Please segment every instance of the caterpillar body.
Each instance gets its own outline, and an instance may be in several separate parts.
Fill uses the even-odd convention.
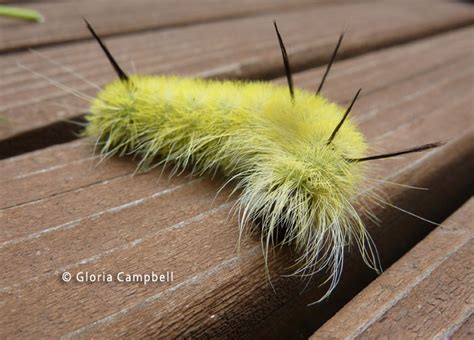
[[[360,89],[347,110],[329,101],[319,94],[342,39],[341,35],[320,85],[317,94],[294,88],[287,54],[276,24],[275,28],[282,53],[289,89],[269,82],[221,81],[164,76],[126,75],[87,21],[87,26],[100,45],[119,76],[118,80],[107,85],[99,93],[91,105],[85,135],[95,137],[102,156],[133,154],[140,158],[139,169],[148,169],[159,164],[173,164],[175,172],[186,168],[200,175],[218,171],[234,182],[239,190],[238,206],[241,232],[247,227],[259,228],[266,251],[272,245],[274,236],[278,232],[281,243],[293,246],[299,253],[295,274],[310,275],[315,272],[326,271],[331,284],[324,297],[328,296],[339,280],[345,247],[353,243],[357,244],[366,263],[377,270],[376,251],[359,215],[353,207],[354,197],[364,177],[365,161],[425,150],[440,145],[435,143],[384,155],[366,156],[367,144],[362,134],[348,116]]]

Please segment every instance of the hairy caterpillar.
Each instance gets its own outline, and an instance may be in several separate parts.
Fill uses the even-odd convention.
[[[200,175],[218,171],[237,183],[235,188],[240,190],[239,204],[241,233],[248,226],[261,230],[266,255],[276,233],[282,236],[280,242],[294,247],[301,256],[296,260],[298,267],[294,274],[309,275],[319,271],[327,271],[331,284],[324,298],[333,290],[340,277],[345,246],[356,243],[366,263],[374,269],[378,267],[376,251],[360,217],[353,206],[354,196],[363,178],[366,161],[426,150],[441,145],[434,143],[386,154],[367,156],[367,143],[355,124],[349,119],[349,114],[360,93],[359,88],[348,108],[344,109],[319,94],[342,41],[341,35],[316,93],[294,88],[290,64],[284,44],[276,24],[275,29],[282,54],[289,88],[266,82],[223,81],[161,76],[127,75],[119,66],[92,27],[86,22],[87,26],[114,68],[119,78],[102,89],[92,103],[85,135],[95,137],[102,156],[133,154],[141,158],[137,168],[145,170],[160,164],[173,164],[175,171],[187,168]]]

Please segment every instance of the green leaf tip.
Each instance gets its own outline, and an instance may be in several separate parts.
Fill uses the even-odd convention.
[[[10,17],[12,18],[19,19],[27,21],[31,21],[40,23],[45,21],[44,17],[37,11],[35,10],[15,7],[3,5],[0,5],[0,16]]]

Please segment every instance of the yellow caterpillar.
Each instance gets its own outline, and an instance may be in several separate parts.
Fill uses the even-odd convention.
[[[86,22],[89,29],[104,51],[120,79],[109,84],[98,94],[91,107],[85,134],[95,137],[102,156],[133,154],[140,158],[139,169],[146,169],[161,164],[173,164],[176,171],[187,168],[199,174],[218,171],[237,184],[240,194],[238,202],[241,232],[248,226],[260,229],[266,253],[278,231],[282,243],[295,247],[299,254],[297,274],[309,275],[320,270],[328,272],[331,283],[325,298],[337,284],[341,271],[345,245],[356,243],[369,266],[377,270],[376,252],[360,218],[352,205],[356,191],[364,176],[364,161],[424,150],[440,145],[435,143],[384,155],[366,156],[367,146],[363,136],[348,115],[359,94],[359,90],[347,109],[342,108],[319,94],[342,40],[341,36],[316,94],[293,88],[291,70],[284,44],[275,22],[275,28],[282,52],[289,88],[275,85],[269,82],[219,81],[163,76],[125,75],[92,27]]]

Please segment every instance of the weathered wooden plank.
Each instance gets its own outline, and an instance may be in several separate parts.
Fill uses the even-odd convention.
[[[31,158],[42,159],[37,164],[25,155],[18,158],[18,162],[2,161],[11,177],[15,166],[31,166],[31,174],[23,168],[20,178],[10,177],[2,186],[4,200],[1,205],[13,207],[1,210],[2,223],[8,223],[0,244],[2,313],[0,328],[5,336],[37,336],[68,334],[101,336],[105,334],[162,336],[179,334],[208,335],[250,332],[264,320],[282,335],[288,329],[282,324],[281,315],[299,329],[304,320],[313,320],[305,332],[324,320],[368,281],[370,276],[355,256],[349,257],[340,287],[327,303],[309,309],[304,304],[316,299],[321,290],[313,283],[304,296],[298,295],[304,284],[299,278],[283,278],[279,276],[292,261],[287,249],[283,249],[270,263],[270,271],[277,294],[273,292],[266,279],[258,236],[244,240],[239,258],[236,252],[237,228],[235,218],[228,217],[231,201],[226,203],[222,195],[211,204],[221,183],[204,179],[193,182],[185,177],[156,182],[159,171],[137,177],[129,176],[134,163],[126,159],[113,159],[94,169],[90,159],[82,163],[83,156],[93,149],[78,142],[71,146],[63,145],[31,154]],[[472,170],[472,134],[466,132],[471,115],[472,95],[466,89],[472,81],[471,55],[459,53],[461,44],[469,39],[470,31],[465,30],[434,39],[419,49],[416,43],[338,63],[334,68],[335,76],[327,80],[327,94],[341,101],[359,81],[368,83],[366,89],[353,114],[362,118],[361,128],[374,139],[380,137],[386,150],[461,135],[447,146],[424,155],[415,155],[378,162],[377,177],[407,184],[431,187],[430,193],[387,185],[383,187],[393,203],[430,218],[439,219],[463,198],[472,181],[468,175]],[[382,228],[370,227],[385,263],[390,263],[427,232],[428,228],[393,210],[373,209],[382,220]],[[64,269],[76,273],[82,269],[95,273],[125,271],[143,273],[152,270],[175,270],[175,283],[162,285],[149,285],[60,283],[59,276]],[[427,64],[427,69],[404,68],[401,64],[413,62],[424,55],[437,55],[439,46],[451,47],[453,56],[440,54],[440,65]],[[330,84],[339,80],[343,94],[340,98]],[[57,153],[71,153],[63,164]],[[370,72],[359,72],[356,65],[364,65]],[[368,74],[373,75],[374,88],[370,88]],[[57,167],[43,172],[43,164]],[[315,87],[312,80],[302,86]],[[385,84],[375,79],[388,79]]]
[[[472,198],[439,227],[392,266],[381,276],[374,281],[313,335],[312,339],[329,338],[351,338],[358,337],[366,339],[382,338],[388,336],[398,338],[448,338],[458,331],[460,338],[470,332],[471,336],[474,332],[472,325],[472,314],[474,310],[473,290],[474,284],[473,268],[474,262],[474,199]]]
[[[340,55],[346,56],[426,35],[473,21],[472,8],[463,3],[430,2],[430,12],[425,10],[427,4],[423,2],[356,3],[345,5],[323,6],[319,8],[256,17],[156,32],[150,32],[107,39],[110,47],[121,63],[128,67],[133,59],[140,73],[171,73],[240,78],[253,78],[274,76],[282,73],[281,56],[275,38],[271,21],[277,18],[289,50],[293,69],[299,69],[326,62],[339,33],[344,29],[347,33]],[[15,66],[16,61],[24,64],[66,85],[92,96],[97,90],[56,65],[52,65],[37,55],[29,53],[14,53],[0,60],[0,84],[1,112],[10,122],[0,126],[0,155],[7,157],[19,152],[34,150],[39,142],[41,147],[65,140],[49,132],[50,124],[76,116],[87,110],[88,105],[86,101],[70,95],[26,71]],[[82,42],[65,46],[41,49],[47,57],[56,60],[100,86],[113,79],[114,74],[94,42]],[[40,133],[34,139],[31,133],[39,129]]]
[[[234,1],[204,0],[199,1],[185,0],[136,0],[132,1],[120,0],[83,0],[63,2],[51,1],[24,4],[18,3],[15,7],[24,7],[37,10],[45,17],[45,22],[41,24],[28,23],[0,17],[0,52],[33,47],[49,44],[60,43],[89,38],[88,34],[83,28],[82,16],[93,22],[100,23],[101,29],[104,35],[108,35],[163,28],[190,25],[205,22],[231,19],[243,16],[249,16],[264,12],[281,11],[290,10],[329,1],[325,0],[316,1],[306,0],[287,1],[283,0],[244,0]]]
[[[469,339],[473,337],[474,335],[474,316],[471,315],[452,335],[451,339]]]

